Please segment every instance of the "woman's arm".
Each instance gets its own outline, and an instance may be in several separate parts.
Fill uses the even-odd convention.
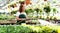
[[[17,15],[16,18],[17,20],[21,20]]]

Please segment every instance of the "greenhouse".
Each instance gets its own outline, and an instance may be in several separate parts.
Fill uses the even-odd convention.
[[[60,33],[60,0],[0,0],[0,33]]]

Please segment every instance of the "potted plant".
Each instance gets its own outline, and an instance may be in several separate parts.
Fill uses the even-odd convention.
[[[40,11],[40,20],[42,17],[42,12],[43,12],[40,8],[39,13]]]
[[[45,13],[46,11],[47,16],[47,20],[50,20],[48,16],[49,16],[51,10],[50,6],[45,6],[44,9]]]
[[[28,15],[32,13],[32,18],[33,16],[33,14],[34,10],[30,8],[29,9],[25,9],[25,11],[27,14]]]
[[[17,10],[13,10],[11,13],[11,15],[14,14],[16,14]]]
[[[37,12],[37,17],[38,19],[38,14],[40,10],[39,8],[38,8],[33,9]]]
[[[53,17],[57,12],[56,8],[53,8]]]

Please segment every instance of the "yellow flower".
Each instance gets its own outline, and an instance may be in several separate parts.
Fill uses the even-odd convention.
[[[9,8],[6,9],[8,10],[6,11],[11,12],[11,9]]]
[[[56,30],[59,32],[57,33],[60,33],[60,29]]]
[[[34,31],[38,32],[40,28],[41,27],[36,27],[32,29],[34,30],[32,31]]]
[[[32,29],[35,27],[33,26],[28,27],[31,29]]]

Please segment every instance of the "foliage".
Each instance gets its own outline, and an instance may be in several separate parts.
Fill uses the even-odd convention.
[[[40,13],[42,13],[42,10],[40,8]]]
[[[51,11],[50,6],[45,6],[44,9],[45,12],[48,13]]]
[[[0,16],[0,20],[2,20],[13,19],[16,17],[12,15],[9,15],[9,16],[5,14],[1,14]]]
[[[20,2],[26,1],[24,0],[20,0]]]
[[[33,25],[0,25],[0,33],[57,33],[57,28],[56,30],[54,29],[50,26],[39,26],[35,25],[37,26]]]
[[[56,13],[57,9],[56,11],[56,8],[53,8],[53,12]]]
[[[40,9],[38,8],[36,8],[35,11],[39,12]]]
[[[53,30],[52,33],[58,33],[57,30]]]
[[[10,13],[12,14],[16,14],[17,10],[15,10]]]
[[[26,9],[25,11],[27,14],[32,13],[35,11],[33,10],[30,8],[31,9]]]

